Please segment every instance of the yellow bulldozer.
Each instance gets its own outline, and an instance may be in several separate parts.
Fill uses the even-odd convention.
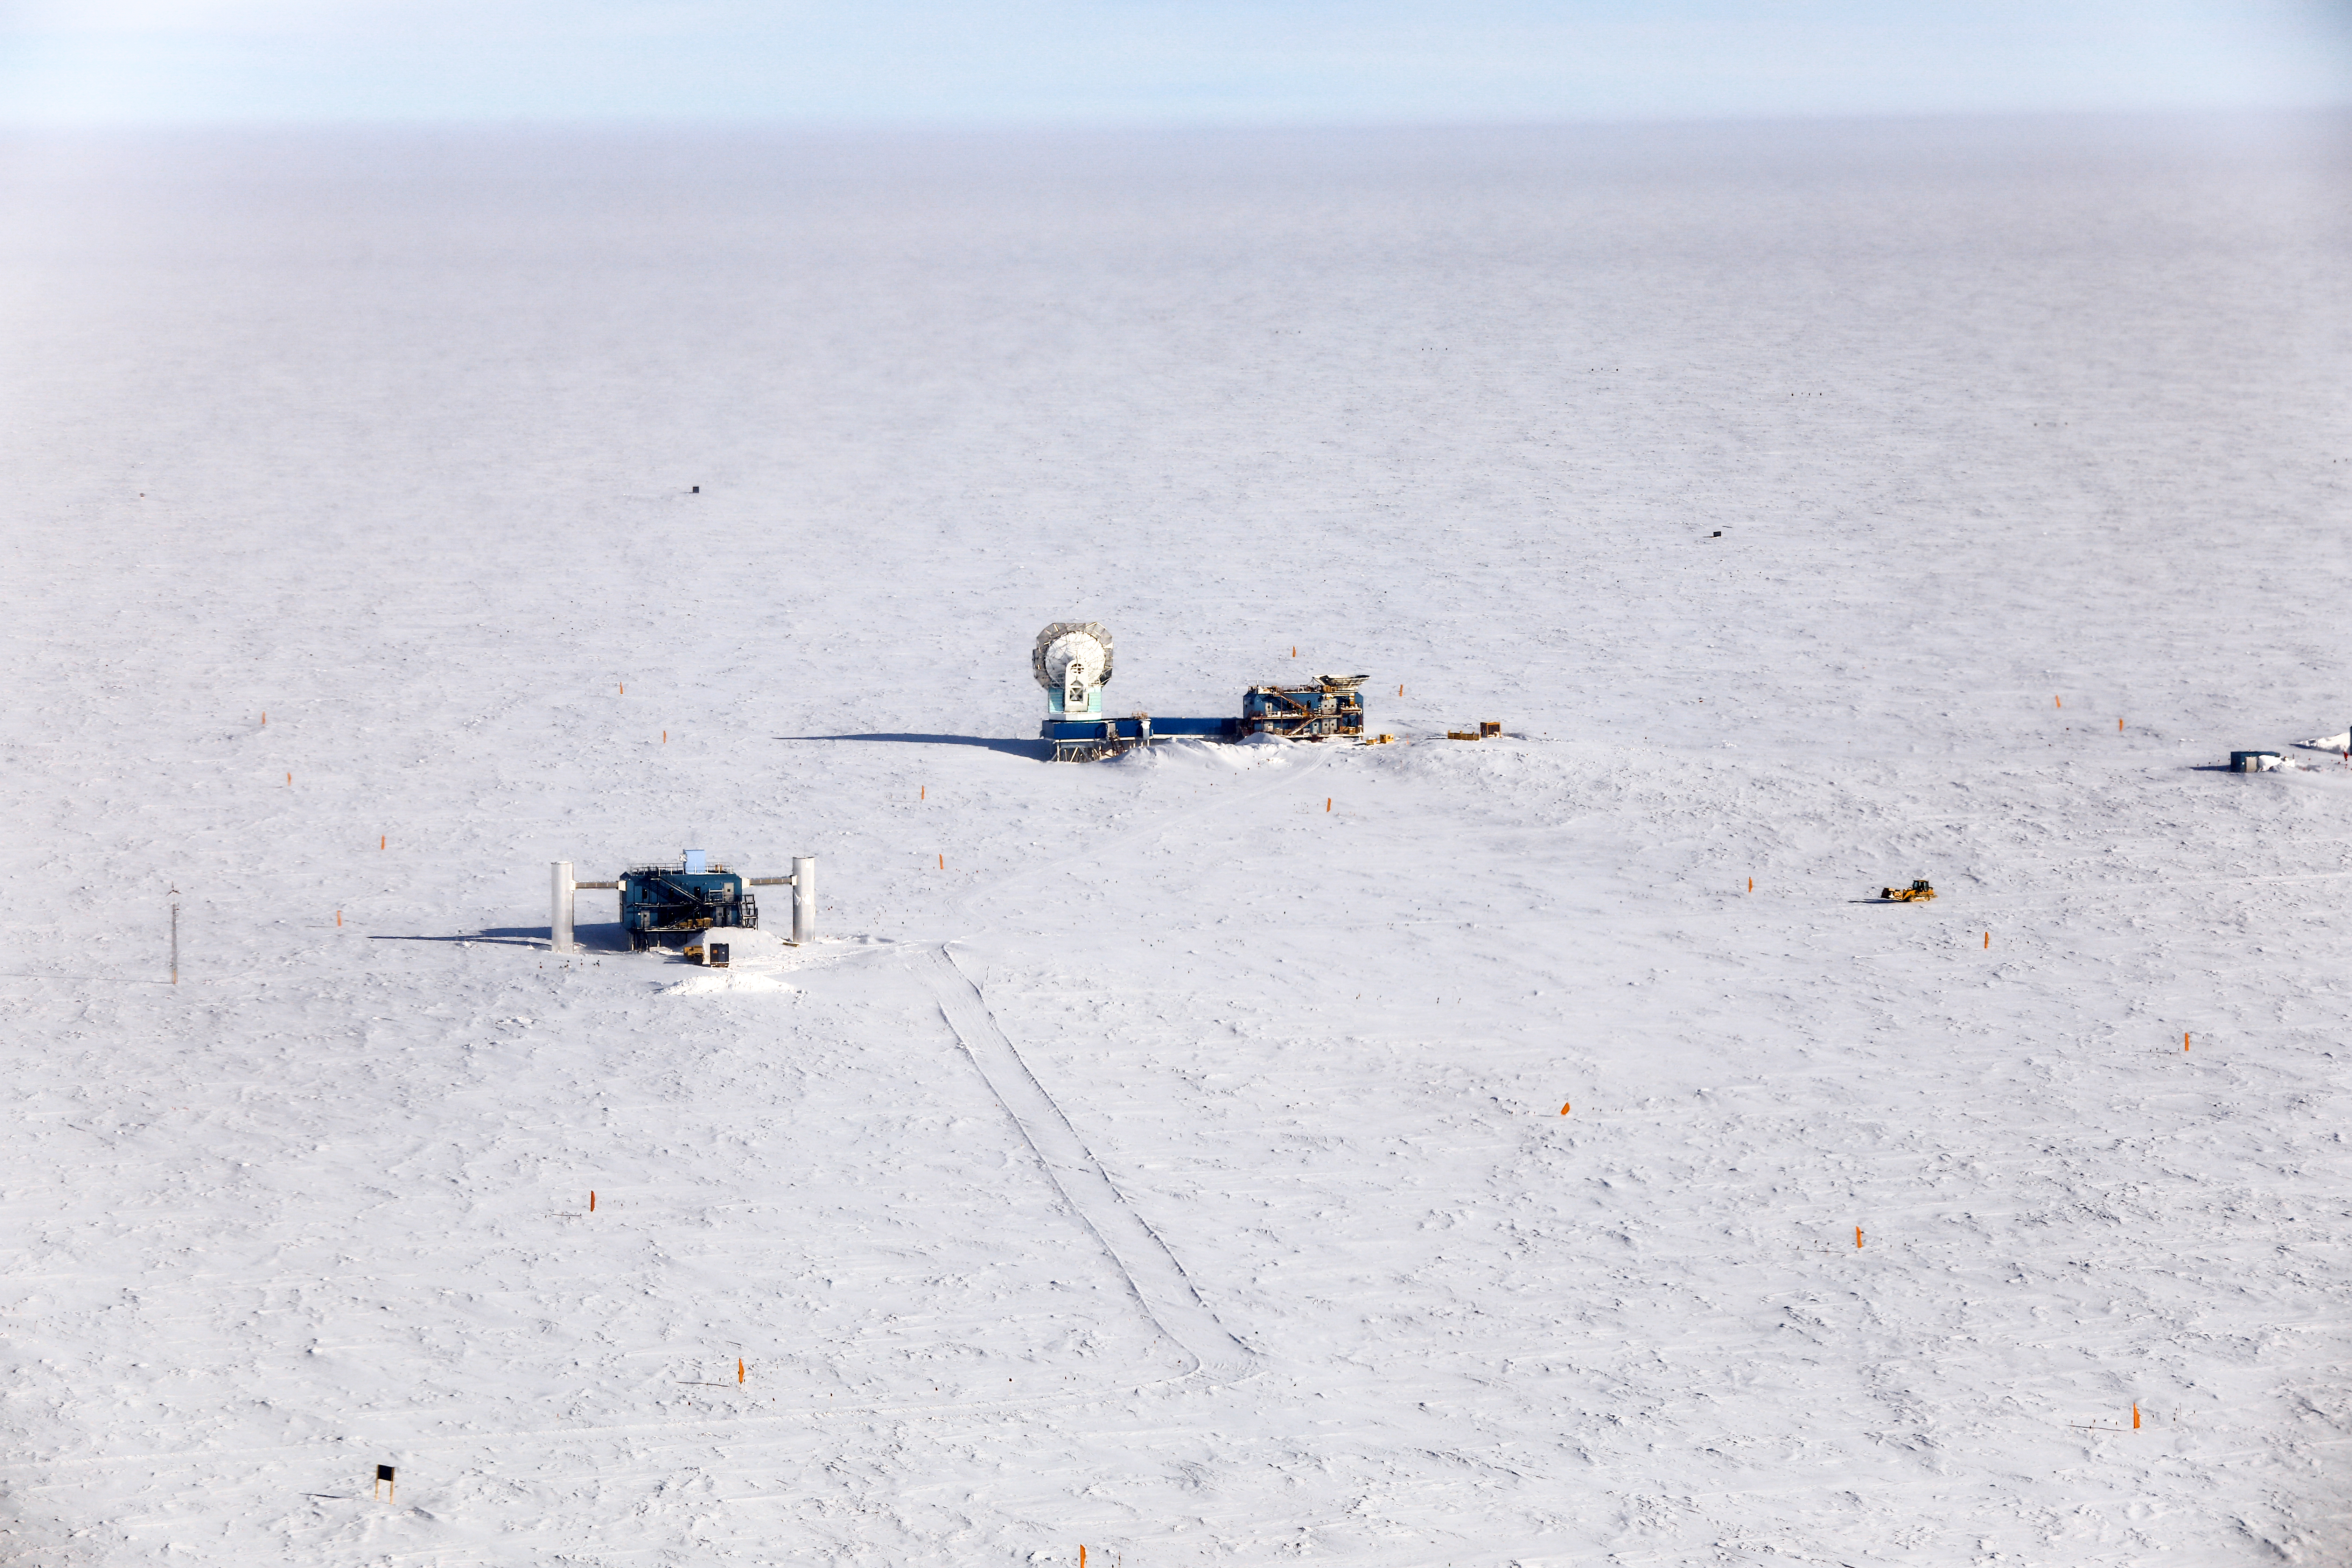
[[[1884,900],[1904,902],[1933,900],[1937,895],[1927,879],[1916,879],[1907,888],[1886,887],[1882,889],[1881,897]]]

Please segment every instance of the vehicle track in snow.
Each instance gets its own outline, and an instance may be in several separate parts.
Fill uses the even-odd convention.
[[[1194,1360],[1193,1373],[1214,1383],[1233,1382],[1252,1369],[1250,1354],[1206,1306],[1171,1251],[1110,1180],[1055,1100],[997,1024],[982,995],[944,943],[931,951],[925,960],[941,1013],[1070,1207],[1111,1257],[1150,1320]]]
[[[953,957],[954,937],[929,942],[925,972],[943,1016],[1067,1203],[1118,1268],[1149,1318],[1194,1361],[1192,1375],[1217,1384],[1235,1381],[1254,1369],[1254,1357],[1206,1305],[1171,1249],[1120,1192],[1074,1128],[1060,1105],[997,1022],[981,990]],[[1100,864],[1119,847],[1278,789],[1318,767],[1328,753],[1318,753],[1301,769],[1284,768],[1262,785],[1141,823],[1087,850],[1021,872],[963,894],[950,909],[970,914],[982,901],[1067,867]]]

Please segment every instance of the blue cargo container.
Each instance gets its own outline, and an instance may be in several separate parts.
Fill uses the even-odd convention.
[[[1130,746],[1171,738],[1195,738],[1232,742],[1241,738],[1241,721],[1228,718],[1165,718],[1139,715],[1125,718],[1086,720],[1047,719],[1042,727],[1041,737],[1052,743],[1055,761],[1084,761],[1116,753]]]

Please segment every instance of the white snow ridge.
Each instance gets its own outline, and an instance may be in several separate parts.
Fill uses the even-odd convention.
[[[48,1565],[584,1568],[588,1564],[2203,1564],[2352,1562],[2346,761],[2234,774],[2228,763],[2343,718],[2348,266],[2338,127],[2322,121],[858,138],[690,132],[23,142],[5,164],[0,425],[7,433],[5,915],[6,1357],[0,1561]],[[1062,619],[1116,629],[1106,715],[1236,716],[1246,688],[1360,670],[1371,744],[1179,742],[1103,763],[1043,762],[1034,636]],[[578,893],[579,952],[550,952],[550,862],[599,882],[694,843],[761,879],[816,858],[818,940],[792,947],[786,888],[719,968],[627,948],[609,890]]]

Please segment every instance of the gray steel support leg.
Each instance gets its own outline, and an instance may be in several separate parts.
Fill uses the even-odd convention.
[[[569,953],[574,951],[573,929],[574,890],[572,862],[555,861],[551,863],[551,950],[557,953]]]
[[[792,941],[796,945],[814,942],[816,935],[816,908],[813,857],[794,858],[793,864],[793,901]]]

